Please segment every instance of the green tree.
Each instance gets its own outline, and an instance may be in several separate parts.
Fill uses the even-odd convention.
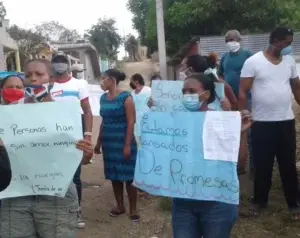
[[[137,61],[138,45],[138,41],[134,35],[130,34],[125,37],[124,46],[125,50],[127,51],[129,55],[129,59],[132,61]]]
[[[127,5],[128,10],[133,14],[132,22],[133,24],[133,28],[136,29],[139,34],[141,44],[145,44],[146,42],[146,26],[147,16],[149,5],[149,0],[128,0]]]
[[[0,1],[0,18],[3,19],[4,19],[7,13],[6,9],[2,1]]]
[[[218,35],[223,34],[229,29],[237,29],[244,33],[251,33],[268,32],[276,26],[281,25],[289,26],[295,29],[299,29],[300,25],[300,0],[288,0],[284,1],[276,0],[263,1],[259,0],[240,1],[234,0],[164,0],[165,27],[167,52],[170,55],[174,54],[185,43],[193,36],[198,35]],[[155,0],[149,0],[148,5],[146,21],[146,37],[145,41],[150,51],[157,50],[156,21],[156,15]]]
[[[41,24],[35,27],[35,31],[42,35],[44,37],[49,40],[56,41],[68,42],[69,41],[74,42],[82,37],[80,35],[76,30],[69,29],[67,28],[63,25],[56,21],[50,21],[48,22],[44,22]]]
[[[106,58],[111,59],[115,58],[118,53],[118,49],[122,43],[122,39],[118,32],[117,33],[117,29],[115,26],[116,22],[114,19],[110,18],[100,18],[97,24],[93,25],[90,29],[86,31],[85,38],[89,40],[96,48],[100,54],[102,58]]]
[[[24,66],[25,62],[29,57],[37,48],[41,43],[45,42],[46,39],[38,32],[33,31],[35,30],[29,29],[29,30],[21,28],[16,25],[12,25],[8,30],[8,32],[13,39],[17,42],[19,49],[20,56],[21,66]]]

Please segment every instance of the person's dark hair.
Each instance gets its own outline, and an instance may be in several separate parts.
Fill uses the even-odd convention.
[[[20,78],[20,80],[24,83],[23,79],[20,77],[22,76],[20,76],[16,74],[17,75],[11,75],[6,77],[2,79],[0,79],[0,90],[2,90],[5,84],[8,80],[9,79],[12,77],[16,77]]]
[[[187,63],[186,61],[187,67],[191,67],[194,71],[194,72],[198,73],[202,73],[208,68],[207,64],[207,60],[202,56],[197,54],[198,55],[192,55],[187,57]]]
[[[103,73],[109,77],[117,79],[116,80],[116,84],[118,85],[120,81],[124,81],[126,78],[126,77],[125,73],[121,72],[116,69],[110,69],[106,71]]]
[[[216,53],[213,52],[209,54],[206,58],[207,62],[207,66],[208,68],[212,68],[212,69],[217,67],[218,57]]]
[[[36,62],[44,64],[46,66],[48,74],[50,75],[48,76],[52,76],[53,74],[53,70],[51,62],[48,60],[43,58],[40,58],[36,59],[32,59],[26,62],[26,66],[31,63],[34,62]]]
[[[294,34],[293,30],[288,28],[280,27],[279,27],[275,29],[271,32],[269,40],[270,45],[271,44],[273,44],[275,40],[281,41],[285,40],[287,36],[293,36]]]
[[[141,74],[136,74],[132,75],[131,79],[135,82],[137,82],[141,85],[145,85],[145,83],[144,79]]]
[[[210,96],[207,102],[209,104],[215,101],[216,97],[215,86],[214,81],[207,75],[203,73],[194,73],[186,78],[186,80],[189,79],[195,79],[200,83],[202,84],[203,89],[208,91],[210,92]]]
[[[162,80],[161,76],[158,74],[156,73],[152,75],[150,79],[150,83],[151,82],[154,80],[158,79]]]

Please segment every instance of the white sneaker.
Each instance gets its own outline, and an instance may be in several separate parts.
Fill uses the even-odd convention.
[[[81,229],[85,228],[85,222],[83,218],[82,219],[81,207],[80,209],[77,213],[77,228]]]

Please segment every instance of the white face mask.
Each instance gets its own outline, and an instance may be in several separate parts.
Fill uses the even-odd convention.
[[[240,48],[240,43],[235,41],[232,41],[227,43],[227,47],[230,52],[237,52]]]
[[[76,78],[79,79],[83,79],[84,77],[84,72],[77,72]]]

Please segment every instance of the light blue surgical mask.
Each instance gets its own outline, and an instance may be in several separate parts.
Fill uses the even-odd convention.
[[[182,103],[185,108],[189,111],[199,111],[203,102],[200,102],[199,99],[199,95],[197,94],[184,94],[183,96]]]
[[[281,50],[281,55],[283,56],[287,55],[291,55],[292,53],[292,46],[290,45],[286,47]]]

